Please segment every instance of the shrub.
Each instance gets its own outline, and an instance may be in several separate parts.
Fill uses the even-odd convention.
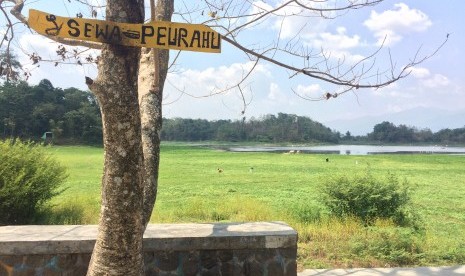
[[[364,175],[357,175],[350,177],[344,175],[327,179],[322,186],[323,198],[323,202],[333,214],[339,217],[353,216],[359,218],[366,224],[370,224],[378,218],[392,219],[397,222],[400,217],[405,219],[404,209],[410,201],[410,191],[408,181],[399,182],[399,178],[392,174],[388,174],[385,178],[375,178],[368,169]]]
[[[57,161],[51,157],[44,147],[18,141],[0,141],[0,225],[11,224],[27,224],[32,222],[34,218],[50,199],[64,190],[59,188],[66,177],[65,168],[59,165]]]

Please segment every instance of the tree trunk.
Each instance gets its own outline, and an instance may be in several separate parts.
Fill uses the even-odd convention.
[[[92,256],[89,268],[88,275],[143,275],[142,241],[144,229],[143,212],[143,177],[144,171],[138,98],[137,94],[138,88],[137,80],[139,65],[140,49],[133,47],[126,47],[114,45],[105,45],[102,50],[98,78],[94,81],[87,79],[89,87],[99,100],[103,123],[105,156],[104,161],[104,173],[102,181],[101,210],[97,240]],[[144,19],[144,0],[108,0],[106,10],[106,18],[110,21],[136,23],[142,23]]]
[[[139,82],[139,100],[142,131],[142,140],[145,166],[144,189],[144,216],[143,214],[145,228],[150,220],[150,219],[156,199],[158,179],[158,174],[160,155],[160,136],[162,125],[162,110],[163,88],[167,74],[169,58],[169,50],[151,49],[143,48],[140,63]],[[155,6],[152,0],[151,3],[152,13],[151,17],[152,21],[158,20],[165,21],[171,21],[174,5],[173,0],[159,0]]]

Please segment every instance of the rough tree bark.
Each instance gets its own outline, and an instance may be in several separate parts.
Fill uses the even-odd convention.
[[[98,236],[87,275],[143,275],[142,239],[144,230],[143,208],[143,189],[144,167],[138,97],[138,76],[139,62],[133,62],[140,59],[140,49],[133,47],[126,47],[114,45],[103,45],[97,80],[86,79],[89,88],[99,99],[103,122],[105,155],[104,160],[104,173],[102,181],[101,209]],[[142,23],[144,19],[144,0],[139,0],[107,0],[106,19],[110,21],[136,23]]]
[[[156,199],[157,191],[159,161],[160,159],[160,135],[162,124],[162,107],[163,89],[168,70],[169,54],[169,50],[143,48],[140,62],[139,81],[138,79],[139,87],[138,91],[139,95],[140,114],[142,127],[142,140],[145,170],[143,196],[144,200],[143,212],[144,226],[146,227],[150,219]],[[155,6],[154,0],[151,0],[151,20],[170,21],[174,8],[174,0],[159,0]]]

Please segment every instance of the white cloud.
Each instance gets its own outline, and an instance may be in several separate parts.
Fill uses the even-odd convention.
[[[328,49],[340,50],[343,49],[348,49],[360,46],[360,38],[358,35],[350,36],[347,35],[346,32],[347,31],[345,27],[339,27],[336,34],[331,33],[327,32],[324,32],[319,35],[320,39],[316,41],[315,46],[324,47]]]
[[[388,46],[394,44],[402,39],[404,35],[414,32],[422,32],[428,29],[433,24],[426,14],[419,10],[409,8],[409,6],[403,3],[394,4],[394,9],[385,11],[381,13],[374,11],[372,11],[369,19],[364,22],[364,25],[369,29],[374,32],[374,36],[378,39],[377,45],[381,45],[385,37],[386,37],[385,45]]]
[[[440,74],[435,74],[432,78],[425,80],[422,84],[426,86],[426,87],[433,88],[442,87],[446,86],[450,84],[450,80],[445,76]]]
[[[325,31],[328,25],[328,22],[322,18],[313,16],[307,11],[302,11],[297,10],[293,11],[293,8],[288,8],[284,14],[289,15],[299,14],[299,16],[284,16],[280,21],[278,17],[273,26],[275,30],[280,32],[280,36],[285,39],[302,38],[308,41],[314,39],[316,35],[317,35]]]
[[[379,88],[373,88],[369,91],[371,91],[370,95],[377,97],[385,98],[390,97],[397,97],[399,94],[399,83],[397,82],[395,82],[385,87]]]
[[[188,94],[199,97],[206,96],[217,93],[235,86],[245,77],[255,64],[254,62],[248,62],[244,63],[235,63],[228,66],[210,67],[203,70],[198,70],[188,69],[180,73],[172,74],[174,73],[168,74],[168,80],[180,90],[184,90]],[[253,70],[253,75],[260,74],[266,76],[271,75],[264,65],[258,64]],[[227,90],[224,94],[228,94]]]
[[[279,90],[279,86],[275,83],[271,83],[269,88],[270,90],[268,94],[268,99],[272,100],[276,100],[278,98],[281,93]]]
[[[389,114],[390,113],[396,113],[406,110],[410,109],[410,107],[406,107],[397,105],[388,105],[386,108]]]
[[[276,103],[277,102],[283,102],[288,100],[288,98],[281,90],[278,84],[272,82],[269,87],[269,92],[267,98],[272,101]]]
[[[236,116],[243,116],[242,112],[245,108],[248,117],[255,110],[261,110],[268,107],[272,103],[286,100],[278,85],[274,83],[271,73],[266,65],[259,64],[255,67],[253,73],[241,84],[242,92],[235,87],[254,65],[254,62],[246,62],[244,63],[234,63],[227,66],[210,67],[203,69],[191,69],[178,71],[177,73],[169,73],[166,84],[164,88],[164,114],[169,117],[176,117],[176,116],[193,118],[198,117],[207,118],[215,120],[221,118],[239,118]]]
[[[277,2],[273,5],[271,5],[262,1],[254,1],[251,8],[250,14],[257,14],[254,16],[249,18],[249,22],[256,19],[265,13],[270,11],[275,10],[271,16],[266,16],[252,25],[256,26],[259,25],[263,27],[272,29],[274,31],[278,32],[281,39],[295,39],[300,38],[309,39],[315,37],[313,36],[325,30],[327,26],[327,20],[321,18],[320,14],[292,3],[287,3],[288,1],[283,0]],[[305,0],[303,0],[301,4],[314,6],[315,2],[309,3]],[[323,3],[319,5],[324,5]],[[283,8],[278,8],[284,6]]]
[[[442,87],[447,86],[451,84],[451,82],[448,77],[441,74],[432,74],[429,69],[422,67],[414,67],[410,69],[411,71],[410,75],[417,79],[417,83],[421,86],[422,86],[428,89]],[[431,92],[436,93],[442,93],[442,91],[436,91],[434,90]]]
[[[416,78],[421,79],[425,78],[430,76],[430,72],[427,68],[419,67],[414,67],[410,69],[410,75],[411,75]]]
[[[347,31],[345,27],[338,27],[336,33],[324,32],[317,34],[305,44],[316,49],[323,49],[324,53],[324,58],[336,59],[343,62],[348,64],[352,64],[358,62],[366,57],[358,54],[352,53],[349,51],[361,46],[360,36],[356,35],[350,36],[346,34]]]
[[[250,14],[254,15],[252,16],[247,18],[247,23],[257,20],[256,23],[252,23],[252,26],[255,26],[264,22],[269,22],[269,16],[265,16],[265,19],[259,20],[259,17],[263,15],[265,13],[272,10],[273,8],[272,6],[262,1],[257,1],[253,2],[252,7]],[[241,24],[245,23],[241,20],[236,21],[240,24]],[[270,24],[264,24],[264,26],[268,26]]]
[[[315,99],[319,99],[323,97],[324,92],[322,88],[319,84],[313,84],[306,86],[302,85],[298,85],[296,89],[296,93],[301,96],[306,98]]]
[[[271,11],[273,8],[272,6],[262,1],[254,1],[252,5],[252,10],[251,14],[257,14],[256,16],[252,17],[251,17],[250,21],[257,18],[265,12]]]
[[[348,30],[344,27],[338,27],[334,33],[327,30],[330,20],[322,18],[320,13],[303,8],[300,6],[283,0],[271,5],[262,1],[253,2],[252,14],[262,14],[266,11],[270,11],[286,4],[285,7],[274,11],[272,16],[269,16],[255,25],[255,28],[267,28],[275,33],[281,40],[281,46],[288,42],[287,46],[301,43],[305,47],[301,49],[304,53],[304,48],[315,49],[312,54],[318,53],[322,49],[325,55],[321,55],[313,60],[316,64],[329,58],[333,61],[341,62],[351,64],[359,61],[366,57],[359,54],[352,53],[349,51],[362,45],[361,36],[348,34]],[[318,3],[314,1],[307,1],[303,0],[301,4],[312,6],[319,5],[323,8],[330,4],[324,2]],[[327,13],[327,17],[333,14]]]
[[[188,69],[178,73],[170,73],[168,76],[168,85],[166,102],[170,102],[179,96],[179,91],[181,91],[188,95],[196,97],[206,97],[220,93],[223,97],[232,96],[232,98],[237,99],[237,96],[241,94],[235,87],[248,73],[255,63],[253,62],[247,62],[245,63],[235,63],[228,66],[211,67],[201,70]],[[271,74],[264,65],[259,64],[256,65],[252,74],[242,83],[241,87],[246,87],[258,78],[269,78]],[[249,89],[244,89],[242,92],[247,94],[246,97],[250,97]]]

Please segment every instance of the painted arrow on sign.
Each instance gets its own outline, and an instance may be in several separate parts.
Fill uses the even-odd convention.
[[[61,17],[51,14],[31,9],[29,13],[28,23],[30,27],[42,35],[55,37],[122,45],[127,46],[181,50],[201,52],[217,53],[221,53],[221,35],[209,27],[201,24],[189,24],[159,21],[152,22],[145,24],[138,24],[122,23],[92,19],[74,18]]]

